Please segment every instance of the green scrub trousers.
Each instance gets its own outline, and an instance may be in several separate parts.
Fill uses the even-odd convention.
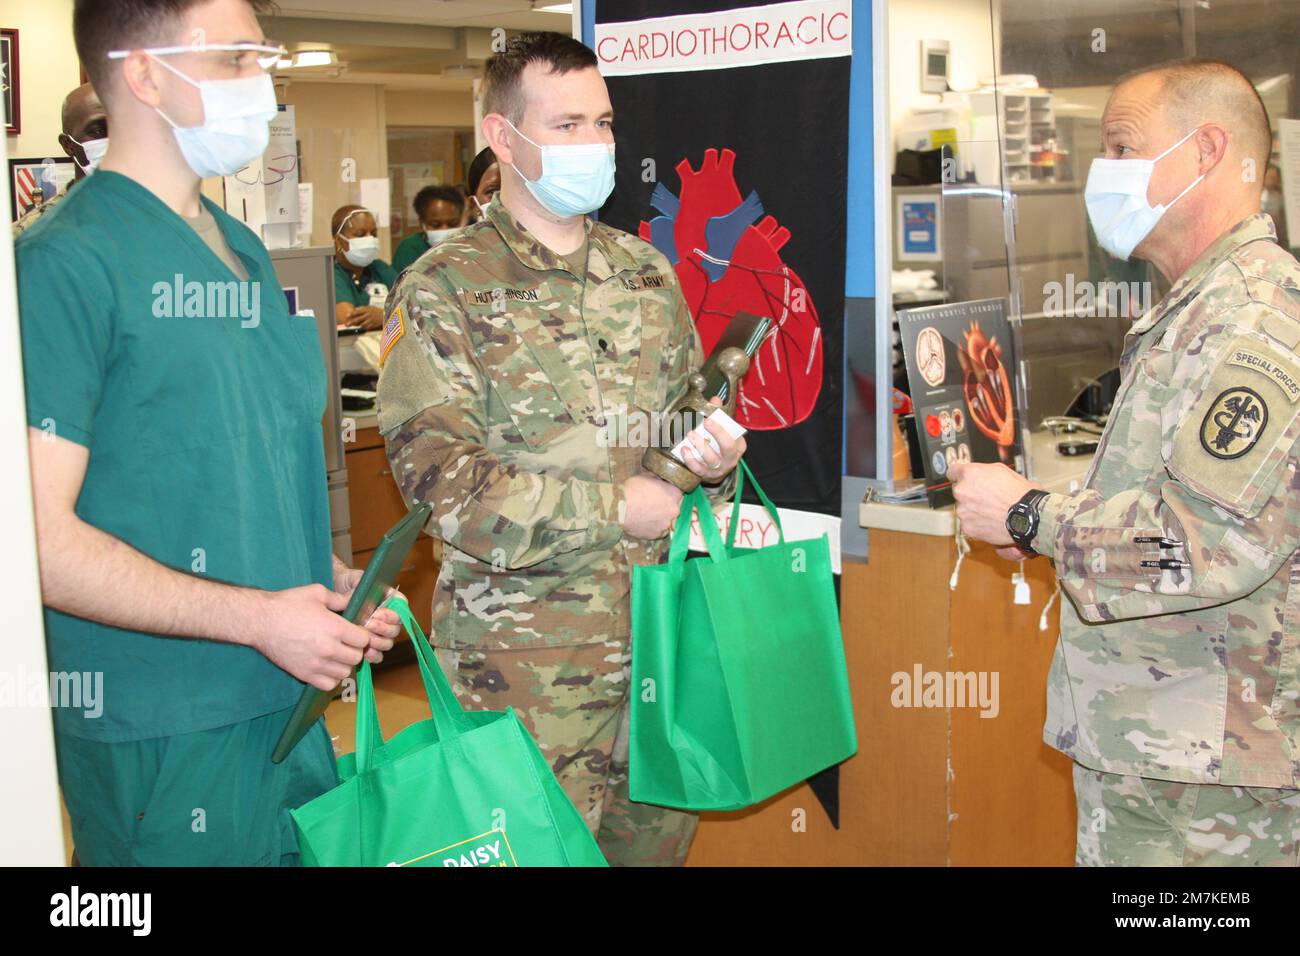
[[[295,866],[300,863],[296,834],[288,812],[338,784],[334,751],[323,721],[319,721],[281,764],[271,764],[270,756],[293,707],[253,720],[188,734],[120,743],[103,743],[62,734],[57,745],[58,765],[79,862],[84,866]]]

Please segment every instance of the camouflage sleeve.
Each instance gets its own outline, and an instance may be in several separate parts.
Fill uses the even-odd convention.
[[[1271,578],[1297,547],[1297,447],[1300,442],[1300,359],[1261,334],[1243,330],[1218,349],[1192,386],[1175,395],[1170,404],[1178,423],[1160,449],[1165,477],[1105,499],[1095,489],[1072,495],[1051,494],[1044,502],[1034,548],[1055,560],[1062,587],[1071,595],[1085,620],[1094,622],[1182,611],[1224,603],[1249,594]],[[1186,362],[1204,362],[1193,347]]]
[[[689,376],[702,367],[706,358],[700,337],[687,303],[673,269],[665,259],[663,268],[673,279],[677,307],[674,328],[675,339],[689,344],[677,350],[675,363],[671,372],[668,393],[668,408],[687,392]],[[715,505],[730,500],[735,490],[735,470],[714,484],[701,483],[706,494]]]
[[[613,548],[621,539],[625,499],[621,488],[612,483],[572,478],[562,480],[507,464],[487,449],[486,399],[489,380],[479,360],[455,299],[419,272],[407,272],[389,300],[389,320],[398,319],[400,332],[383,359],[378,387],[379,420],[394,478],[409,505],[426,501],[433,507],[429,532],[479,560],[512,569],[528,567],[571,551]]]

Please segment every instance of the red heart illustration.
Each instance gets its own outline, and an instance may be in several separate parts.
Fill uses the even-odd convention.
[[[973,321],[964,334],[963,346],[957,354],[963,373],[963,393],[972,420],[980,432],[997,444],[1000,456],[1004,462],[1010,461],[1010,448],[1015,439],[1015,415],[1009,377],[1001,359],[1001,348],[995,337],[988,340],[978,322]]]
[[[791,234],[769,215],[750,225],[763,209],[755,192],[743,201],[733,173],[735,154],[731,149],[708,149],[697,172],[684,158],[676,167],[682,185],[680,203],[673,209],[673,196],[656,191],[655,202],[671,222],[671,254],[706,353],[712,349],[738,310],[770,317],[773,325],[738,390],[736,419],[749,430],[768,430],[789,427],[807,418],[816,403],[822,380],[822,342],[817,312],[805,284],[779,255]],[[638,234],[649,242],[655,230],[643,220]]]

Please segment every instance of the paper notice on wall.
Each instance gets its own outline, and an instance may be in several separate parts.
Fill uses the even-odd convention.
[[[224,190],[224,207],[227,212],[244,223],[260,237],[264,238],[263,229],[267,222],[266,191],[263,186],[264,159],[260,155],[232,175],[223,178]]]
[[[299,183],[298,187],[299,199],[299,216],[298,235],[305,242],[309,244],[313,221],[314,207],[314,187],[312,183]]]
[[[270,124],[268,148],[263,156],[262,182],[266,191],[266,223],[299,223],[298,192],[299,175],[296,139],[295,110],[292,105],[282,105]]]
[[[359,204],[371,211],[376,217],[379,228],[386,228],[389,222],[390,212],[390,190],[388,178],[379,179],[362,179],[360,183],[361,200]]]
[[[1288,226],[1289,239],[1293,246],[1300,245],[1300,119],[1279,119],[1279,134],[1281,158],[1282,189],[1285,202],[1285,215]]]
[[[287,248],[293,246],[299,220],[298,197],[298,168],[294,113],[293,106],[281,106],[270,124],[270,136],[267,150],[235,173],[223,179],[226,211],[242,221],[258,234],[269,249]]]

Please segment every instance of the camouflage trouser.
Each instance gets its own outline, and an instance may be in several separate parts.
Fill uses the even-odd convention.
[[[1076,866],[1300,866],[1300,790],[1194,784],[1099,772],[1074,764],[1074,785],[1078,812],[1077,823]]]
[[[512,705],[530,731],[557,778],[589,826],[610,865],[682,865],[699,821],[697,815],[629,801],[627,768],[630,722],[628,699],[630,660],[627,641],[571,646],[516,649],[435,649],[439,661],[464,709],[502,710]]]

